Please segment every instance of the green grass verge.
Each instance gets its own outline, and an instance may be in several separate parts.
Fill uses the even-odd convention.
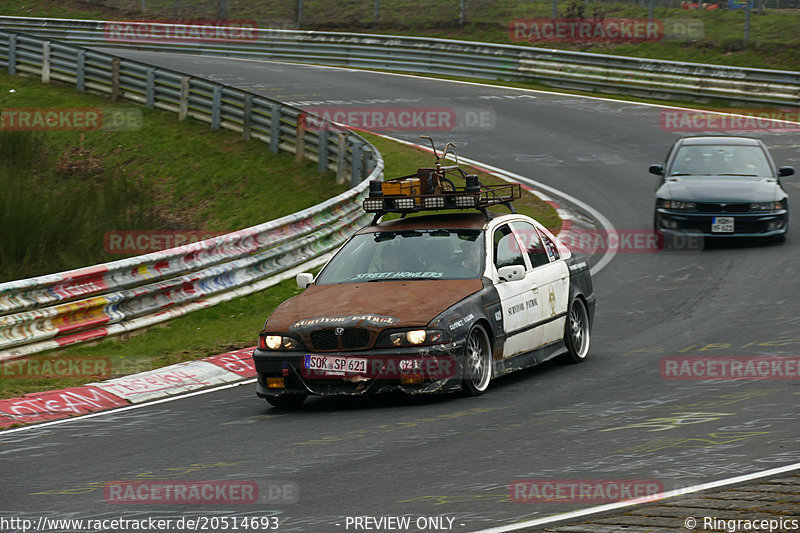
[[[749,40],[744,42],[745,11],[721,9],[712,11],[680,9],[676,7],[655,7],[654,18],[701,22],[704,28],[703,37],[687,42],[610,43],[520,43],[548,47],[632,56],[750,67],[796,70],[800,62],[800,9],[768,9],[760,16],[755,9],[751,15]],[[300,28],[307,29],[397,34],[460,39],[509,44],[513,42],[508,30],[510,21],[520,18],[550,18],[552,13],[552,2],[548,0],[519,0],[467,1],[464,22],[460,24],[460,0],[381,0],[378,20],[374,20],[374,2],[370,0],[304,0]],[[141,0],[117,0],[108,3],[85,0],[63,0],[57,3],[47,0],[5,0],[0,9],[0,14],[20,16],[130,20],[220,18],[257,20],[262,26],[297,27],[297,2],[280,0],[228,0],[226,13],[219,13],[219,2],[176,2],[172,0],[146,0],[147,11],[141,12]],[[648,7],[639,7],[639,2],[594,2],[585,5],[583,0],[563,0],[558,3],[558,17],[573,16],[583,10],[583,17],[628,18],[647,19]]]
[[[300,292],[293,280],[288,280],[269,289],[191,313],[156,327],[91,343],[77,345],[40,354],[60,357],[83,356],[96,356],[109,357],[112,362],[112,377],[145,371],[167,365],[252,346],[264,321],[276,306],[286,299]],[[432,166],[433,159],[430,153],[403,145],[376,135],[363,134],[385,156],[385,176],[394,177],[414,173],[418,167]],[[0,381],[0,398],[15,397],[26,393],[85,384],[86,379],[41,379],[37,380],[7,379]],[[518,211],[536,218],[554,231],[558,231],[561,222],[553,208],[525,191],[522,200],[514,203]],[[505,183],[496,178],[478,171],[482,181],[489,183]]]
[[[0,107],[8,116],[16,108],[58,110],[79,108],[129,110],[140,119],[138,129],[124,130],[25,132],[0,130],[0,187],[5,192],[0,199],[0,232],[4,240],[0,252],[0,281],[24,278],[119,259],[126,256],[104,248],[106,232],[135,230],[227,232],[270,220],[307,208],[347,189],[347,185],[336,185],[334,173],[318,174],[316,164],[307,161],[297,164],[292,154],[271,154],[267,145],[259,141],[242,142],[239,135],[225,130],[211,131],[208,125],[192,120],[179,122],[174,114],[122,102],[113,103],[103,96],[79,93],[74,88],[56,84],[44,85],[35,79],[0,74]]]

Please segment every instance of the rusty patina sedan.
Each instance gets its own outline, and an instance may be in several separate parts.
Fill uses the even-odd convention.
[[[589,354],[591,326],[596,299],[587,262],[573,253],[537,221],[520,214],[495,215],[479,212],[422,215],[373,224],[355,233],[316,276],[306,273],[296,276],[305,291],[281,304],[265,322],[253,354],[257,375],[257,395],[276,407],[296,407],[310,395],[363,395],[394,391],[416,394],[458,391],[475,396],[486,391],[492,378],[560,356],[571,362],[582,362]]]

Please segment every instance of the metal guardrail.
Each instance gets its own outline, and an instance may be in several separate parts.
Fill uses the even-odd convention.
[[[360,136],[334,127],[320,127],[316,132],[303,129],[302,110],[253,93],[73,45],[19,33],[0,31],[0,67],[11,73],[25,73],[75,84],[78,90],[92,90],[169,111],[210,123],[213,129],[224,128],[267,143],[273,152],[286,151],[317,162],[319,170],[332,169],[342,175],[349,174],[353,188],[323,203],[285,217],[219,237],[168,250],[71,271],[0,284],[0,360],[119,333],[163,321],[209,305],[277,283],[311,260],[320,261],[370,218],[359,208],[369,180],[383,177],[383,160],[377,150]]]
[[[800,106],[800,72],[744,68],[648,59],[510,45],[490,44],[441,39],[346,33],[263,29],[246,39],[210,40],[203,42],[169,42],[157,36],[168,24],[9,17],[0,17],[0,26],[90,46],[135,48],[201,54],[413,72],[432,73],[486,79],[533,81],[556,87],[638,94],[659,97],[702,99],[718,98],[738,102]]]

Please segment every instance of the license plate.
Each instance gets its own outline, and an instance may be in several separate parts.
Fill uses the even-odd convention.
[[[734,233],[734,217],[713,217],[712,220],[711,231],[717,233]]]
[[[333,356],[311,355],[305,355],[304,365],[307,370],[318,372],[327,375],[339,375],[366,374],[367,370],[367,359],[365,358]]]

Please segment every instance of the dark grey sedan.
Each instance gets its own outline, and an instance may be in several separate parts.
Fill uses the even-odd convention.
[[[788,195],[782,187],[780,178],[794,174],[794,168],[786,166],[777,169],[764,143],[756,138],[725,136],[695,136],[678,139],[669,151],[664,165],[650,165],[650,173],[658,175],[654,221],[654,229],[664,235],[665,244],[687,235],[697,237],[755,237],[785,241],[788,228]]]

